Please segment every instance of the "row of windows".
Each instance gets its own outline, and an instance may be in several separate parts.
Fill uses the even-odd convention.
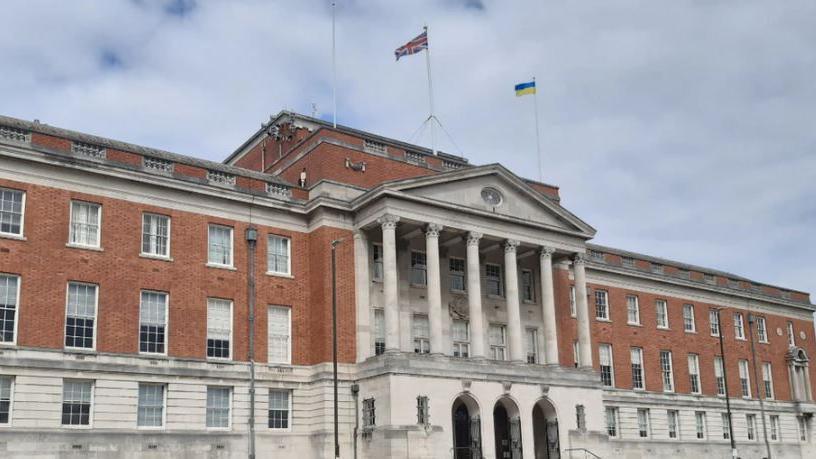
[[[65,379],[63,383],[61,415],[61,426],[91,426],[94,401],[94,381]],[[137,427],[146,428],[163,428],[166,421],[167,395],[167,385],[159,383],[139,383],[137,405]],[[205,428],[229,429],[232,425],[233,388],[224,386],[207,386]],[[291,391],[282,389],[268,389],[268,428],[273,429],[289,429],[291,422]],[[14,386],[14,376],[0,376],[0,424],[11,424]]]
[[[681,432],[680,411],[669,408],[666,412],[666,425],[665,436],[670,439],[684,439],[691,438],[700,440],[713,439],[714,434],[708,425],[708,413],[704,411],[694,411],[694,430],[690,433]],[[652,425],[652,410],[648,408],[638,408],[636,416],[637,428],[637,436],[642,439],[655,437]],[[620,438],[620,409],[616,407],[606,407],[605,411],[607,434],[613,438]],[[747,413],[745,417],[744,439],[751,441],[757,440],[757,425],[756,414]],[[778,415],[770,415],[768,419],[768,436],[771,441],[781,441],[780,419]],[[720,412],[720,431],[718,435],[724,440],[731,440],[731,428],[729,428],[729,417],[727,413]],[[807,441],[808,437],[806,419],[802,416],[797,416],[798,437],[801,442]]]
[[[615,371],[611,344],[599,344],[599,360],[601,380],[604,386],[615,387]],[[630,350],[630,359],[632,383],[632,389],[639,390],[645,390],[645,377],[643,348],[633,346]],[[672,352],[667,350],[660,350],[659,355],[659,362],[661,373],[661,378],[664,392],[675,392],[675,385]],[[695,394],[701,394],[701,372],[698,354],[690,353],[687,357],[690,393]],[[738,359],[739,376],[742,398],[752,398],[751,390],[749,364],[748,360]],[[774,399],[774,389],[771,362],[763,362],[761,366],[765,399]],[[725,385],[723,361],[721,356],[715,356],[713,370],[717,387],[717,395],[724,396],[726,390]]]
[[[466,259],[451,256],[448,260],[448,279],[450,291],[457,293],[466,293]],[[490,296],[504,297],[504,283],[502,266],[498,264],[485,263],[485,293]],[[411,258],[410,283],[414,286],[423,287],[427,286],[427,260],[425,252],[414,250],[410,252]],[[520,292],[521,300],[527,302],[536,302],[534,272],[530,269],[520,269]],[[372,279],[379,282],[383,280],[383,253],[382,245],[375,242],[372,246]]]
[[[68,245],[82,248],[99,249],[101,245],[102,221],[102,208],[100,204],[75,200],[70,202],[69,231]],[[141,255],[169,259],[171,251],[171,217],[152,213],[142,213],[142,232]],[[25,192],[17,190],[0,188],[0,235],[23,238],[23,231],[25,200]],[[233,267],[233,227],[211,224],[208,227],[208,264],[223,267]],[[269,233],[267,253],[267,274],[291,275],[291,242],[289,238]]]
[[[595,316],[597,320],[610,321],[610,308],[608,298],[608,292],[604,290],[594,290]],[[627,325],[641,325],[639,297],[635,295],[626,295]],[[669,323],[668,302],[663,299],[656,299],[655,304],[656,328],[661,329],[669,329]],[[697,332],[695,309],[694,304],[683,304],[683,330],[692,333]],[[746,340],[746,334],[745,319],[743,313],[735,312],[733,317],[735,339]],[[757,338],[760,343],[769,343],[769,336],[765,317],[755,316]],[[709,309],[709,324],[711,336],[718,337],[721,331],[720,322],[720,316],[716,309]],[[795,338],[792,321],[787,323],[789,346],[795,346]],[[574,287],[571,293],[571,313],[575,317]]]
[[[96,348],[99,288],[96,284],[69,282],[67,286],[64,342],[65,348],[92,350]],[[167,292],[142,290],[140,297],[139,324],[139,353],[166,355],[168,340],[169,296]],[[229,299],[207,298],[207,325],[206,354],[208,358],[221,359],[232,359],[233,302]],[[269,305],[268,310],[268,363],[291,364],[291,309],[285,306]],[[0,343],[15,344],[21,277],[14,275],[0,274]]]

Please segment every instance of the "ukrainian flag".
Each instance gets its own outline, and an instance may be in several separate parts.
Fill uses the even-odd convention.
[[[515,90],[516,96],[521,96],[531,94],[535,94],[536,90],[535,81],[530,82],[522,83],[515,85]]]

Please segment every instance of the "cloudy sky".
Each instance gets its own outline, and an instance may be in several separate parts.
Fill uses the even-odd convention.
[[[466,156],[475,164],[500,162],[521,175],[537,178],[532,97],[514,98],[513,84],[537,77],[544,181],[560,185],[564,205],[598,229],[597,243],[726,270],[765,282],[816,292],[816,52],[816,1],[584,1],[578,2],[459,0],[366,1],[338,0],[337,17],[339,123],[397,138],[428,144],[428,133],[416,133],[428,111],[424,58],[416,55],[394,63],[393,50],[429,24],[437,114],[452,138],[440,143],[444,150]],[[5,0],[0,35],[0,113],[220,161],[273,114],[284,108],[311,114],[315,103],[318,117],[331,117],[331,1],[213,0],[109,0],[85,1]]]

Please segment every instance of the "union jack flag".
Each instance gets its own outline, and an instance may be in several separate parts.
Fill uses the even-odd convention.
[[[427,31],[425,31],[404,45],[400,47],[395,50],[395,56],[397,61],[403,56],[415,54],[420,52],[420,51],[428,49],[428,42]]]

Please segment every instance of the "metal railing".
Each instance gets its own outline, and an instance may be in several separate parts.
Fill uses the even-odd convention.
[[[479,448],[473,447],[455,447],[451,449],[453,459],[481,459],[481,452]]]
[[[601,457],[588,450],[585,448],[569,448],[563,450],[564,454],[570,452],[569,458],[575,457],[570,453],[574,452],[584,452],[582,457],[586,459],[590,458],[597,459],[602,459]]]

